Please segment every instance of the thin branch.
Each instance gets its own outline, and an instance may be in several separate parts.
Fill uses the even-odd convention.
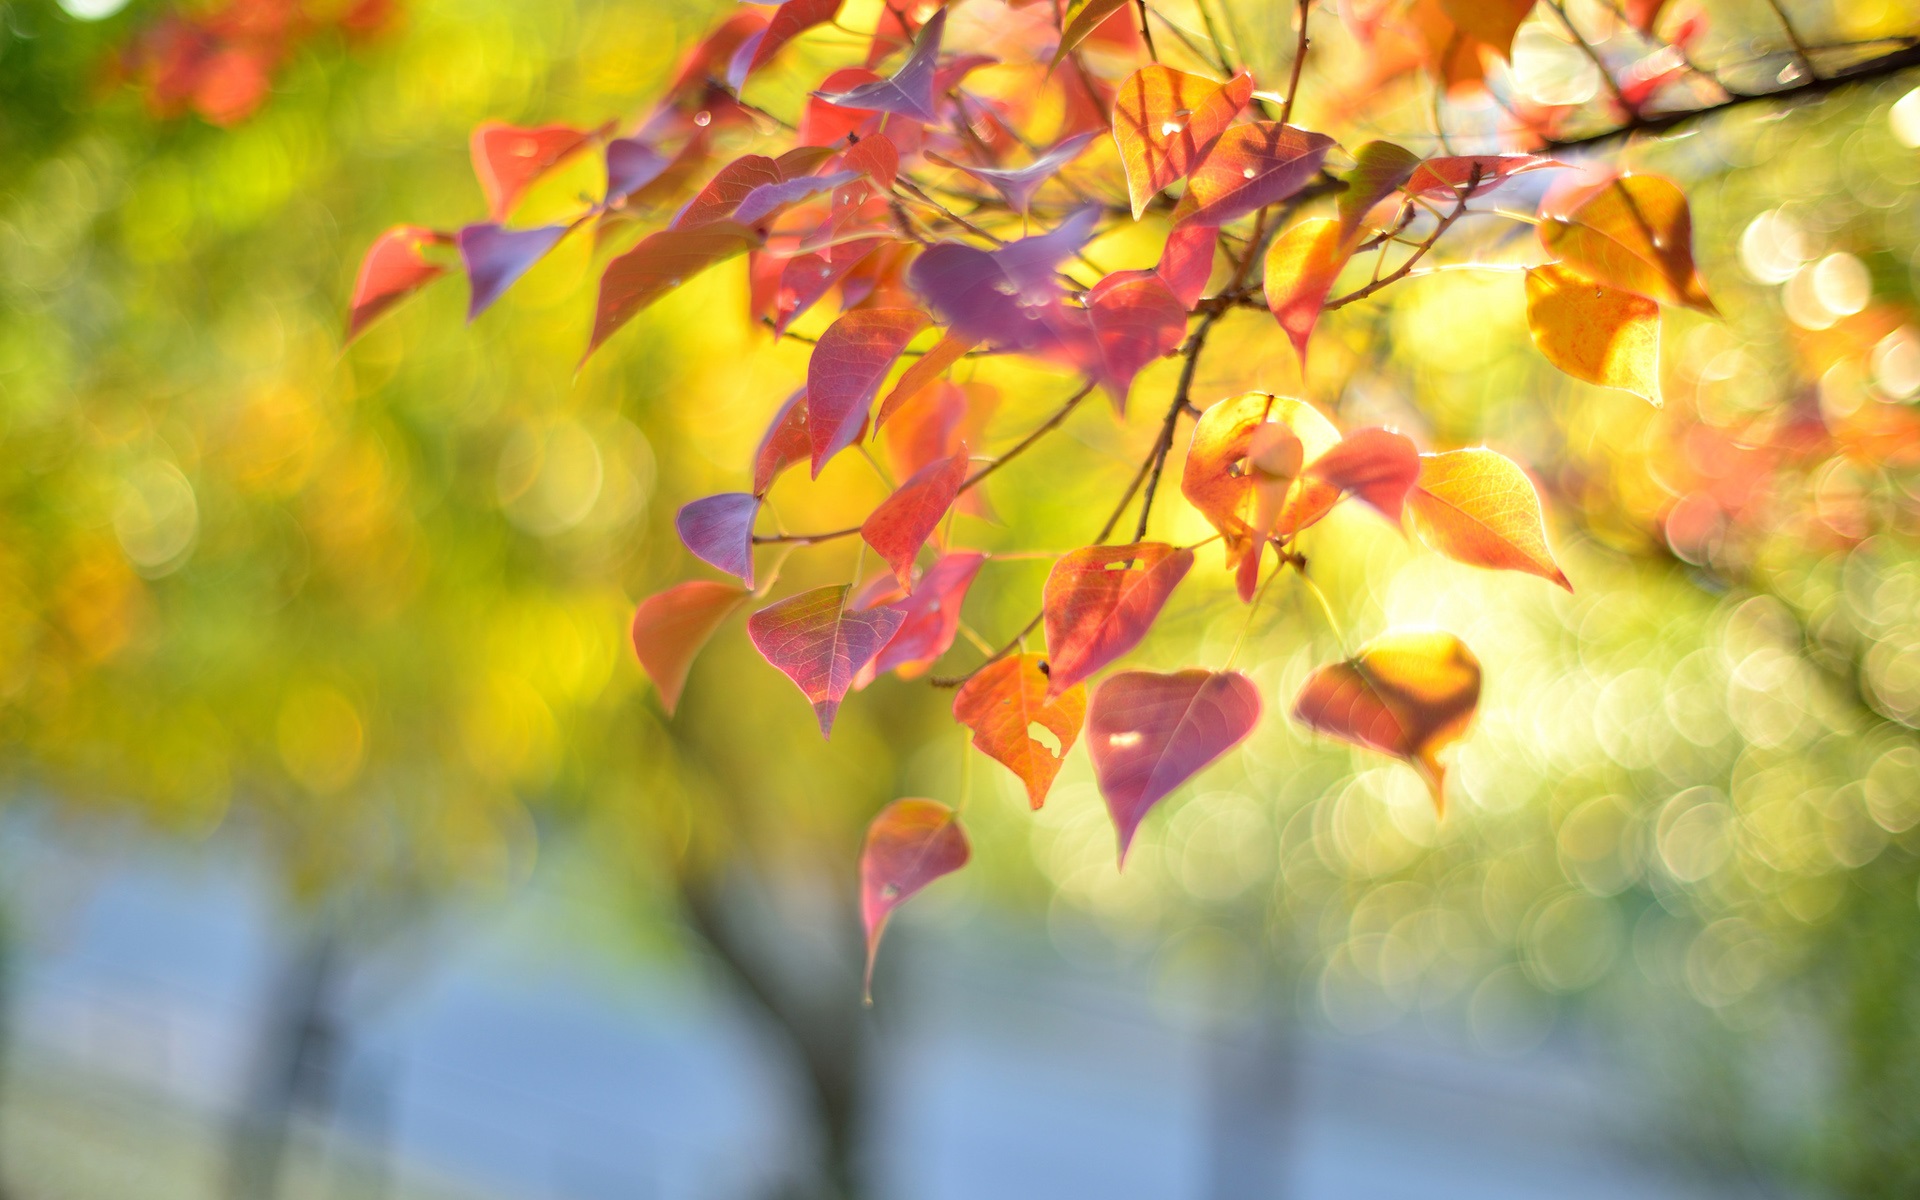
[[[1134,542],[1144,541],[1158,486],[1180,417],[1191,407],[1189,400],[1198,363],[1208,335],[1222,314],[1210,313],[1203,319],[1190,338],[1183,352],[1186,360],[1173,397],[1157,438],[1151,460],[1151,469],[1147,475]]]
[[[1396,269],[1345,295],[1328,300],[1323,306],[1323,311],[1330,311],[1361,300],[1408,276],[1423,257],[1433,248],[1448,229],[1467,212],[1467,202],[1480,182],[1481,175],[1477,166],[1459,195],[1453,210],[1440,219],[1432,233],[1416,247],[1406,260]]]
[[[1781,0],[1767,0],[1784,32],[1798,60],[1805,77],[1818,80],[1818,76],[1807,48],[1785,8]]]
[[[788,534],[754,535],[752,540],[755,545],[790,543],[804,545],[816,544],[861,533],[862,525],[832,531],[809,533]]]
[[[1636,106],[1629,100],[1619,82],[1614,76],[1596,50],[1577,29],[1567,11],[1562,0],[1550,0],[1549,6],[1574,42],[1597,70],[1622,112],[1630,119],[1637,115]]]
[[[1151,30],[1149,19],[1149,12],[1146,0],[1135,0],[1139,19],[1139,28],[1152,62],[1159,63],[1159,58]]]
[[[1297,7],[1299,29],[1289,82],[1278,121],[1284,126],[1290,121],[1304,65],[1310,44],[1308,26],[1312,0],[1299,0]]]
[[[978,485],[994,472],[1023,453],[1062,423],[1095,388],[1094,382],[1089,381],[1060,406],[1058,410],[1020,442],[967,478],[960,486],[957,494],[963,494]]]
[[[987,667],[1013,653],[1042,621],[1044,613],[1036,613],[1026,626],[1008,642],[984,661],[966,673],[956,676],[929,676],[928,681],[931,686],[938,688],[953,688],[961,686]]]

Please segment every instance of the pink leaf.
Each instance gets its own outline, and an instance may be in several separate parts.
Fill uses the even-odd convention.
[[[839,707],[853,681],[899,629],[907,615],[897,607],[884,607],[863,611],[849,611],[844,604],[850,587],[842,584],[806,591],[752,614],[748,621],[748,635],[765,660],[788,676],[813,705],[823,736],[829,734]]]
[[[417,226],[403,225],[386,230],[370,247],[361,265],[351,297],[346,340],[351,343],[370,324],[409,296],[445,274],[447,269],[425,259],[420,252],[420,246],[434,244],[445,245],[453,240],[446,234]]]
[[[571,225],[557,225],[525,230],[508,230],[494,224],[473,224],[462,228],[457,235],[459,252],[470,283],[470,298],[467,319],[471,322],[552,249],[572,229]]]
[[[811,445],[807,425],[806,391],[802,388],[793,393],[775,416],[757,449],[754,460],[753,490],[755,495],[764,495],[777,476],[789,466],[808,459]]]
[[[1378,427],[1353,431],[1306,468],[1304,472],[1362,500],[1398,526],[1401,522],[1404,500],[1419,478],[1422,462],[1413,441],[1401,434]]]
[[[888,563],[903,586],[909,582],[913,565],[919,551],[950,508],[968,471],[968,456],[964,446],[951,457],[928,464],[905,482],[865,520],[861,528],[863,539]]]
[[[1150,542],[1123,546],[1095,545],[1068,553],[1055,564],[1043,589],[1044,628],[1051,661],[1050,687],[1053,694],[1064,691],[1135,647],[1145,636],[1172,591],[1194,563],[1193,551]]]
[[[1192,171],[1187,191],[1175,209],[1174,220],[1218,227],[1297,193],[1318,174],[1327,154],[1336,145],[1328,136],[1270,122],[1255,122],[1227,128]]]
[[[752,227],[795,203],[826,192],[862,177],[857,171],[844,171],[822,176],[805,175],[776,183],[759,185],[741,201],[731,217],[736,223]]]
[[[895,361],[927,319],[915,309],[859,309],[844,314],[825,331],[810,356],[807,382],[812,474],[816,479],[827,460],[858,438],[878,390]]]
[[[727,617],[750,596],[744,588],[714,581],[699,580],[682,583],[646,599],[637,609],[630,632],[638,659],[654,683],[664,709],[670,717],[674,713],[693,659]]]
[[[875,675],[896,669],[902,678],[916,678],[950,649],[957,634],[962,606],[968,589],[987,557],[978,551],[955,551],[939,558],[896,606],[906,614],[906,619],[872,664]]]
[[[1121,409],[1136,373],[1154,361],[1178,349],[1186,337],[1187,310],[1156,273],[1143,271],[1113,272],[1088,292],[1086,302],[1101,357],[1106,382]]]
[[[752,530],[760,503],[758,496],[742,493],[724,493],[699,499],[682,506],[676,517],[676,528],[684,544],[695,556],[722,571],[739,577],[750,589],[753,585]]]
[[[893,141],[885,135],[877,134],[862,138],[846,151],[843,160],[844,167],[872,178],[884,189],[891,189],[898,174],[900,153]]]
[[[1192,308],[1204,293],[1212,268],[1218,229],[1199,222],[1187,222],[1174,228],[1168,238],[1156,271],[1183,307]]]
[[[867,957],[863,990],[870,1003],[874,959],[889,916],[898,906],[933,881],[966,865],[971,853],[955,811],[932,800],[904,799],[895,801],[877,815],[868,828],[860,860],[862,920],[865,928]]]
[[[1093,692],[1087,716],[1087,739],[1097,781],[1117,831],[1122,864],[1140,821],[1156,803],[1251,734],[1261,715],[1259,691],[1247,677],[1236,672],[1214,673],[1196,669],[1167,674],[1133,670],[1112,676]]]

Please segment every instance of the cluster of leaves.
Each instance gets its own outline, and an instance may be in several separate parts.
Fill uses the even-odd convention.
[[[696,653],[738,608],[768,599],[788,550],[858,536],[889,568],[877,577],[807,590],[757,609],[746,622],[754,647],[802,690],[827,735],[845,696],[882,674],[925,675],[955,644],[963,601],[988,556],[953,542],[952,513],[1000,467],[1042,441],[1098,389],[1122,416],[1136,374],[1169,354],[1186,360],[1153,446],[1092,544],[1057,559],[1032,622],[969,672],[933,681],[958,688],[953,711],[980,749],[1021,776],[1035,808],[1082,733],[1124,851],[1152,806],[1246,738],[1262,716],[1258,690],[1232,668],[1101,674],[1140,644],[1202,548],[1147,539],[1151,509],[1181,420],[1196,417],[1179,491],[1214,528],[1245,602],[1290,569],[1312,590],[1297,535],[1354,498],[1455,561],[1568,583],[1549,550],[1536,489],[1520,465],[1484,447],[1426,453],[1389,428],[1340,429],[1307,400],[1258,389],[1199,408],[1190,393],[1210,329],[1232,309],[1267,308],[1304,365],[1319,316],[1406,280],[1463,216],[1486,212],[1536,223],[1545,261],[1527,270],[1527,322],[1544,356],[1572,376],[1657,400],[1660,307],[1714,311],[1693,265],[1689,206],[1677,185],[1656,175],[1581,176],[1549,193],[1537,218],[1472,203],[1555,160],[1532,153],[1422,156],[1381,140],[1351,148],[1290,122],[1312,7],[1300,6],[1295,68],[1285,94],[1265,93],[1215,45],[1224,81],[1150,62],[1111,83],[1090,62],[1153,53],[1147,5],[1092,0],[1075,8],[975,0],[1019,58],[948,51],[949,6],[884,7],[860,64],[828,73],[791,124],[741,99],[741,89],[800,33],[838,23],[840,0],[790,0],[736,12],[690,52],[660,104],[633,129],[480,125],[471,147],[489,218],[455,231],[396,226],[368,251],[352,296],[348,336],[452,269],[442,252],[455,252],[477,317],[570,233],[611,241],[662,213],[665,221],[605,264],[587,354],[695,273],[745,254],[752,317],[784,337],[796,319],[834,294],[841,312],[814,342],[804,384],[776,410],[750,466],[751,489],[697,499],[680,510],[677,529],[693,555],[739,582],[687,581],[641,603],[631,631],[638,655],[671,712]],[[1312,729],[1410,762],[1442,803],[1442,750],[1466,732],[1482,685],[1479,661],[1453,634],[1394,629],[1314,673],[1295,700],[1292,715]],[[859,526],[822,532],[760,531],[774,478],[804,460],[811,472],[885,430],[906,478]],[[967,857],[955,812],[917,799],[887,808],[871,825],[862,868],[870,953],[893,906]],[[1082,379],[1059,410],[998,457],[973,454],[968,392],[941,379],[963,357],[1024,356]],[[1458,85],[1468,56],[1504,55],[1532,3],[1379,5],[1360,23],[1370,37],[1425,35],[1436,76]],[[571,220],[528,229],[508,224],[525,192],[558,164],[591,151],[604,159],[605,191]],[[1169,227],[1157,266],[1083,276],[1092,240],[1151,215]],[[1019,72],[1028,106],[969,91],[968,76],[993,64]],[[1063,173],[1108,138],[1115,153],[1100,173]],[[781,143],[719,162],[722,139]],[[1110,540],[1136,496],[1141,510],[1130,541]],[[1343,293],[1335,285],[1371,258],[1371,275]],[[1030,137],[1042,109],[1057,116],[1051,138]],[[772,570],[756,571],[756,548],[781,548]],[[1333,214],[1299,218],[1302,208],[1328,198]],[[1026,637],[1043,626],[1045,653],[1028,650]]]

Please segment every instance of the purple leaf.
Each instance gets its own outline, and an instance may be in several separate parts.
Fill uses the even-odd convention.
[[[739,577],[748,588],[753,587],[752,529],[760,502],[757,497],[746,493],[722,493],[692,501],[681,508],[676,517],[676,528],[686,548],[697,557],[724,572]]]
[[[1086,243],[1099,216],[1098,209],[1084,208],[1056,229],[988,251],[957,243],[941,243],[923,250],[908,270],[908,282],[961,337],[1005,350],[1032,351],[1055,349],[1072,342],[1085,323],[1068,319],[1060,302],[1062,290],[1054,274],[1061,263]]]
[[[1261,703],[1257,687],[1238,672],[1187,670],[1171,674],[1132,670],[1115,675],[1094,691],[1088,710],[1086,737],[1098,785],[1117,830],[1122,863],[1139,823],[1156,803],[1248,736],[1260,719]]]
[[[821,176],[804,176],[776,183],[758,186],[740,202],[731,219],[742,225],[751,226],[787,206],[861,178],[860,172],[843,171]]]
[[[1019,168],[992,168],[971,166],[931,153],[927,156],[957,169],[994,187],[1012,208],[1023,215],[1027,213],[1033,194],[1063,167],[1076,158],[1097,135],[1093,130],[1066,139],[1038,157],[1030,165]]]
[[[612,140],[605,148],[607,176],[605,203],[612,205],[620,203],[658,178],[673,161],[640,136]]]
[[[465,226],[457,235],[459,252],[470,282],[469,323],[489,307],[516,281],[553,248],[570,229],[571,225],[558,225],[526,230],[507,230],[495,224],[482,223]]]
[[[943,7],[920,29],[909,58],[892,77],[860,85],[841,93],[814,93],[822,100],[836,107],[878,112],[888,112],[929,123],[938,120],[934,107],[937,61],[947,13]]]
[[[766,660],[789,677],[813,705],[823,736],[829,735],[839,707],[853,681],[897,631],[907,615],[895,606],[854,612],[845,607],[848,584],[808,590],[753,614],[746,623],[751,641]]]

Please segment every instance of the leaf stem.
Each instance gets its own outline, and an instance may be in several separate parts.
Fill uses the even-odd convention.
[[[1345,295],[1328,300],[1323,306],[1323,311],[1330,311],[1369,297],[1380,290],[1408,276],[1421,259],[1434,247],[1445,232],[1465,214],[1467,202],[1481,181],[1481,169],[1476,165],[1458,196],[1453,210],[1440,219],[1432,233],[1420,243],[1403,263],[1393,271]]]

